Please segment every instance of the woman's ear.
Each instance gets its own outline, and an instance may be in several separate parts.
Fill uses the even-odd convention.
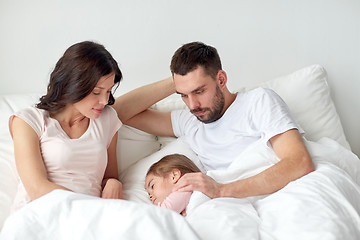
[[[171,173],[170,174],[170,181],[174,184],[176,184],[179,179],[180,179],[181,175],[181,171],[178,169],[173,169]]]

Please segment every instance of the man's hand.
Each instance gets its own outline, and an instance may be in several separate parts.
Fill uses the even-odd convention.
[[[105,199],[123,199],[122,184],[120,181],[114,178],[111,178],[107,179],[104,187],[102,191],[101,197]]]
[[[175,186],[174,191],[199,191],[211,198],[214,198],[221,197],[221,190],[223,185],[216,182],[215,180],[208,176],[200,172],[196,172],[198,173],[188,173],[181,177]]]

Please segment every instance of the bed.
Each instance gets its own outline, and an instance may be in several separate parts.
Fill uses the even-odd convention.
[[[119,131],[118,142],[118,168],[120,179],[123,183],[125,200],[107,200],[61,190],[56,190],[30,203],[18,211],[10,214],[10,207],[16,193],[19,179],[15,167],[12,144],[7,125],[8,118],[13,112],[35,103],[40,94],[6,95],[0,97],[0,215],[1,239],[200,239],[360,239],[360,159],[351,151],[345,136],[327,84],[327,73],[321,65],[311,65],[292,73],[252,86],[244,86],[233,91],[247,91],[259,86],[273,89],[285,100],[293,114],[306,133],[304,139],[315,164],[315,171],[289,184],[277,192],[269,195],[242,199],[228,198],[211,199],[199,192],[194,192],[191,198],[184,217],[172,211],[155,206],[148,200],[144,185],[145,174],[150,165],[165,155],[173,153],[180,153],[187,156],[203,169],[196,155],[182,139],[154,136],[124,125]],[[279,160],[272,150],[259,143],[255,143],[245,150],[228,169],[210,171],[206,173],[219,182],[224,183],[251,176],[275,164]],[[152,106],[162,112],[186,107],[177,95],[173,95]]]

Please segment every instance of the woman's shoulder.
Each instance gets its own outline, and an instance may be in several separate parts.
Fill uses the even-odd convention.
[[[21,118],[25,120],[26,119],[37,121],[41,121],[48,116],[48,112],[45,110],[40,109],[33,106],[29,106],[29,107],[22,109],[13,114],[13,115]]]
[[[115,127],[116,129],[120,128],[120,127],[122,124],[118,117],[117,112],[113,108],[109,106],[105,106],[102,112],[98,118],[94,120],[98,124],[106,127],[107,128],[111,126],[111,127]]]
[[[117,112],[113,108],[109,106],[105,106],[102,113],[101,113],[99,118],[100,120],[109,119],[111,120],[118,119]]]
[[[40,109],[34,106],[30,106],[25,108],[24,108],[16,112],[15,114],[21,114],[38,115],[44,115],[48,112],[46,110]]]
[[[116,115],[117,117],[117,113],[115,109],[107,105],[106,105],[103,110],[103,114],[104,113],[111,115]]]
[[[10,130],[12,127],[12,120],[15,116],[23,120],[24,121],[33,128],[36,133],[40,136],[42,131],[44,128],[45,120],[48,116],[48,112],[44,110],[36,108],[36,107],[31,106],[18,111],[9,117],[9,124]]]

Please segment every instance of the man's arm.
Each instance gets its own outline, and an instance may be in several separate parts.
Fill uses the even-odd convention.
[[[172,77],[150,84],[140,87],[121,96],[116,99],[115,103],[112,107],[116,110],[119,118],[124,124],[137,128],[155,135],[170,136],[174,136],[172,128],[170,112],[161,112],[149,109],[152,105],[175,92],[175,88]]]
[[[216,182],[211,178],[201,173],[197,173],[185,174],[179,181],[175,190],[186,191],[192,191],[197,190],[212,198],[221,197],[233,197],[242,198],[273,193],[281,189],[290,182],[299,178],[313,171],[314,171],[314,165],[300,134],[296,128],[270,138],[270,141],[275,152],[281,160],[273,166],[254,176],[226,184],[220,184]]]

